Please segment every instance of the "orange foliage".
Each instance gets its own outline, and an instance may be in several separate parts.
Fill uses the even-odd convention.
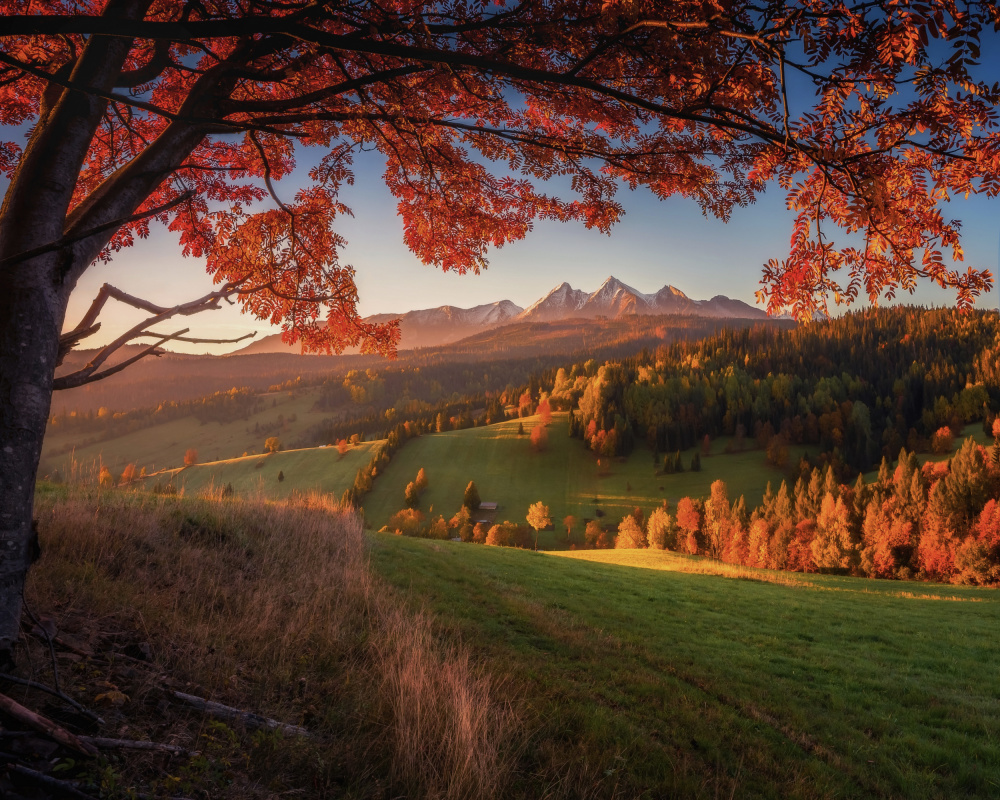
[[[932,437],[932,449],[934,453],[941,454],[949,453],[953,450],[954,435],[950,427],[944,426],[935,431]]]
[[[531,447],[537,452],[541,452],[546,449],[548,441],[548,432],[546,427],[540,424],[535,426],[532,430],[530,436]]]
[[[552,419],[552,411],[548,399],[543,399],[538,405],[536,410],[543,424],[549,424]]]

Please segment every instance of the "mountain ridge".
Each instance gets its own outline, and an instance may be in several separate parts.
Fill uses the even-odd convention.
[[[611,275],[593,292],[575,289],[566,280],[525,309],[506,299],[465,309],[449,305],[410,311],[402,314],[380,313],[365,318],[365,322],[382,323],[399,318],[401,333],[400,350],[449,344],[483,331],[513,322],[550,322],[576,318],[619,317],[639,315],[679,314],[715,318],[765,319],[766,313],[740,300],[718,295],[708,300],[695,300],[673,285],[667,284],[653,294],[643,293]],[[288,345],[281,341],[280,333],[262,338],[233,353],[242,355],[255,353],[300,352],[299,345]]]

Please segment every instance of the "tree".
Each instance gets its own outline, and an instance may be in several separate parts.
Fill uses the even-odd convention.
[[[547,398],[543,397],[541,401],[540,401],[536,410],[540,418],[542,425],[546,425],[550,423],[552,419],[552,413],[550,404]]]
[[[728,497],[728,491],[726,483],[720,479],[711,483],[709,500],[705,503],[703,529],[708,546],[710,555],[714,558],[720,558],[729,538],[732,521],[731,507]]]
[[[119,481],[120,485],[128,485],[137,479],[139,475],[139,471],[137,465],[134,463],[130,463],[125,466]]]
[[[647,547],[646,534],[640,526],[632,514],[624,516],[618,527],[618,534],[615,540],[615,549],[639,549]]]
[[[409,482],[404,489],[404,499],[405,503],[408,508],[416,508],[419,504],[419,492],[414,482]]]
[[[698,550],[698,536],[701,525],[701,514],[696,503],[688,497],[684,497],[678,502],[676,520],[683,538],[679,545],[679,549],[691,554],[696,554]]]
[[[354,271],[337,258],[343,242],[328,223],[346,211],[339,198],[355,150],[377,148],[386,159],[385,181],[398,200],[407,244],[423,261],[460,272],[482,270],[488,248],[526,236],[536,217],[572,220],[606,231],[622,214],[613,196],[618,184],[647,185],[660,197],[683,193],[720,218],[753,199],[770,179],[782,182],[796,217],[789,257],[766,264],[761,301],[805,317],[831,293],[850,302],[863,290],[874,300],[923,276],[954,289],[962,307],[991,284],[988,272],[949,270],[941,251],[961,253],[958,227],[936,211],[940,196],[992,190],[999,89],[975,75],[982,31],[992,31],[992,3],[951,3],[822,5],[738,0],[723,7],[687,2],[642,6],[621,2],[521,4],[342,4],[173,0],[60,0],[27,6],[6,0],[0,34],[0,120],[28,133],[28,143],[0,142],[0,169],[10,178],[0,213],[0,420],[0,552],[0,649],[8,651],[17,634],[38,459],[53,390],[99,380],[189,333],[156,326],[235,299],[247,311],[282,326],[286,341],[329,353],[357,344],[365,351],[393,352],[399,327],[364,323],[358,315]],[[91,265],[127,247],[155,222],[175,231],[185,254],[205,258],[217,288],[193,301],[165,308],[105,285],[84,317],[63,334],[68,297]],[[149,315],[78,370],[53,378],[65,352],[94,332],[108,300],[125,303]],[[324,147],[308,186],[284,200],[274,186],[294,165],[295,145]],[[565,199],[543,194],[532,181],[539,176],[566,176],[579,196]],[[114,366],[106,366],[113,351],[141,337],[154,343]],[[957,52],[944,63],[938,58],[937,37],[946,37]],[[830,239],[831,224],[858,235],[838,244]],[[794,74],[815,93],[783,91]]]
[[[599,522],[595,520],[588,520],[585,526],[585,545],[592,548],[597,548],[599,542],[604,534],[603,528]]]
[[[649,547],[662,550],[667,548],[672,526],[672,522],[669,514],[665,508],[657,508],[650,514],[647,524],[647,539]]]
[[[777,468],[782,469],[787,466],[789,457],[789,451],[786,440],[780,433],[771,438],[766,447],[766,460],[768,464]]]
[[[424,518],[424,514],[418,510],[414,509],[404,509],[393,515],[388,521],[387,526],[390,531],[395,531],[398,535],[411,536],[418,536],[423,526]]]
[[[279,451],[282,447],[280,440],[276,437],[270,437],[265,440],[264,449],[266,453],[274,453]]]
[[[562,523],[566,531],[567,541],[571,541],[573,529],[577,526],[578,522],[577,518],[571,514],[563,518]]]
[[[336,448],[340,457],[343,457],[350,450],[350,446],[346,439],[339,439],[336,444]]]
[[[191,466],[197,464],[199,460],[197,448],[190,448],[186,450],[183,461],[185,466]]]
[[[849,521],[849,512],[841,497],[834,499],[833,493],[826,493],[823,498],[820,511],[816,521],[816,533],[811,543],[812,561],[819,569],[849,569],[858,559],[859,555],[856,543],[853,539]]]
[[[530,526],[534,529],[535,533],[534,549],[537,550],[537,535],[540,530],[545,529],[552,524],[548,506],[544,505],[540,500],[530,506],[528,512],[526,519]]]
[[[418,491],[422,492],[428,487],[428,481],[425,470],[422,466],[418,471],[414,483]]]
[[[279,470],[277,477],[278,482],[283,482],[285,478],[283,471]]]
[[[932,437],[931,448],[933,453],[940,454],[946,454],[951,452],[953,448],[954,438],[954,434],[950,427],[943,426],[936,430]]]
[[[470,481],[465,490],[463,500],[463,506],[467,507],[472,512],[478,510],[481,502],[478,490],[474,481]]]

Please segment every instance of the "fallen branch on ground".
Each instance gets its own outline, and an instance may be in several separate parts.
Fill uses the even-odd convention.
[[[101,750],[108,749],[125,749],[163,752],[190,757],[194,757],[200,755],[199,751],[193,751],[177,746],[150,741],[118,739],[101,737],[79,736],[81,741]]]
[[[312,734],[304,728],[284,723],[250,712],[244,711],[202,698],[176,691],[170,693],[176,698],[216,718],[229,722],[239,722],[250,728],[259,729],[277,730],[288,735],[296,735],[311,738]]]
[[[73,734],[50,720],[24,707],[6,695],[0,693],[0,712],[1,712],[29,727],[48,736],[57,742],[81,754],[89,756],[95,756],[99,753],[92,745],[86,744]]]

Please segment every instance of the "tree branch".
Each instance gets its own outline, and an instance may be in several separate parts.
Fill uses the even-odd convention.
[[[150,355],[160,356],[164,352],[158,348],[167,341],[180,337],[190,329],[186,328],[174,334],[163,336],[155,343],[134,356],[121,362],[114,366],[100,372],[95,372],[96,368],[91,369],[89,365],[83,369],[54,379],[53,384],[53,391],[74,388],[106,378],[123,370],[140,360]]]
[[[173,341],[201,344],[225,344],[236,343],[256,336],[257,332],[255,331],[236,338],[226,339],[215,339],[186,337],[172,334],[169,338]],[[140,334],[134,338],[153,337],[162,337],[167,335],[151,331]]]
[[[122,363],[128,365],[151,353],[164,342],[183,336],[189,329],[168,335],[154,333],[147,330],[152,326],[176,316],[188,316],[207,310],[218,309],[220,300],[239,292],[239,284],[227,283],[219,290],[210,293],[196,300],[169,308],[164,308],[128,294],[108,284],[104,284],[78,327],[61,338],[60,363],[66,354],[62,350],[62,340],[77,341],[87,335],[86,331],[91,330],[108,299],[112,298],[153,315],[139,323],[100,350],[89,363],[79,370],[56,379],[54,388],[69,388],[100,379],[123,369],[122,364],[99,373],[98,369],[113,353],[132,340],[145,336],[158,336],[161,340],[137,356]]]
[[[65,235],[54,241],[26,251],[21,252],[0,260],[0,269],[68,246],[113,229],[119,228],[125,225],[158,215],[167,211],[194,196],[194,192],[188,191],[165,203],[148,210],[138,212],[129,216],[110,221],[81,232]]]

